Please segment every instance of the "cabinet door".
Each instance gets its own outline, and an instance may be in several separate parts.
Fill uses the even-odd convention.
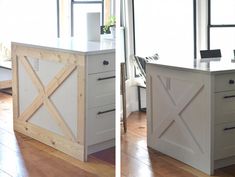
[[[115,102],[115,73],[113,70],[112,72],[108,72],[97,74],[88,75],[88,95],[87,93],[88,101],[88,106],[89,108],[98,106],[107,105],[112,103],[113,105]]]
[[[235,91],[229,91],[225,92],[215,93],[215,123],[218,124],[235,121]]]
[[[87,118],[87,146],[103,142],[109,140],[114,139],[115,137],[115,104],[111,104],[109,105],[88,109]]]
[[[228,157],[233,156],[235,155],[235,140],[234,142],[235,134],[235,122],[230,122],[228,123],[220,124],[215,127],[215,160],[216,160]]]

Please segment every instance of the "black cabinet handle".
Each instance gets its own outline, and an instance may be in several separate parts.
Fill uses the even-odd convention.
[[[232,130],[235,129],[235,127],[227,127],[229,128],[224,128],[224,131]]]
[[[114,76],[110,76],[110,77],[99,78],[96,80],[100,81],[103,80],[112,79],[116,77]]]
[[[234,80],[230,79],[229,82],[229,84],[234,84],[235,83]]]
[[[109,65],[109,61],[105,60],[103,61],[103,65]]]
[[[109,109],[111,110],[102,111],[98,112],[97,115],[104,114],[106,113],[115,111],[115,109]]]
[[[235,97],[235,95],[232,95],[228,96],[224,96],[224,99],[233,98]]]

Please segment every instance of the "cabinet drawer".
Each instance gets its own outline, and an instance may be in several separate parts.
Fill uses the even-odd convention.
[[[235,121],[235,91],[226,91],[228,92],[224,92],[216,93],[215,96],[215,123],[218,124],[222,123]]]
[[[227,91],[231,90],[235,90],[235,73],[229,73],[231,74],[226,74],[216,75],[215,78],[215,92]]]
[[[106,53],[108,54],[91,55],[88,56],[88,61],[87,59],[88,65],[88,74],[103,72],[111,71],[115,70],[115,53]]]
[[[215,129],[215,160],[221,159],[224,158],[235,155],[235,122],[231,122],[229,123],[221,124],[216,126]]]
[[[115,135],[115,104],[110,104],[110,105],[88,109],[87,118],[87,124],[86,122],[87,128],[87,143],[88,145],[92,145],[103,142],[109,140],[114,139]]]
[[[104,73],[89,75],[88,78],[88,90],[87,94],[88,100],[88,106],[89,108],[98,106],[107,105],[113,103],[115,103],[115,72],[106,72],[108,73]]]

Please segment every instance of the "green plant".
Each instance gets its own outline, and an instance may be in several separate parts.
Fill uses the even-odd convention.
[[[108,33],[110,27],[112,27],[116,25],[116,17],[114,16],[110,16],[110,17],[106,24],[105,24],[103,29],[104,33]]]

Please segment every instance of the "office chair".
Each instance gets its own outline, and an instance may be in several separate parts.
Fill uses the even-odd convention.
[[[146,63],[155,62],[159,59],[159,55],[157,53],[155,54],[154,55],[150,57],[146,57],[142,58],[144,57],[134,56],[132,57],[133,63],[136,70],[136,72],[139,77],[143,82],[142,84],[138,84],[137,87],[138,99],[138,103],[139,111],[146,112],[146,108],[142,108],[141,105],[141,98],[140,89],[142,88],[146,88]]]
[[[137,56],[134,56],[133,59],[134,66],[136,70],[137,74],[144,82],[145,85],[146,83],[146,63],[153,62],[154,62],[159,59],[159,58],[158,54],[154,54],[153,56],[149,57],[145,57],[145,58]]]

